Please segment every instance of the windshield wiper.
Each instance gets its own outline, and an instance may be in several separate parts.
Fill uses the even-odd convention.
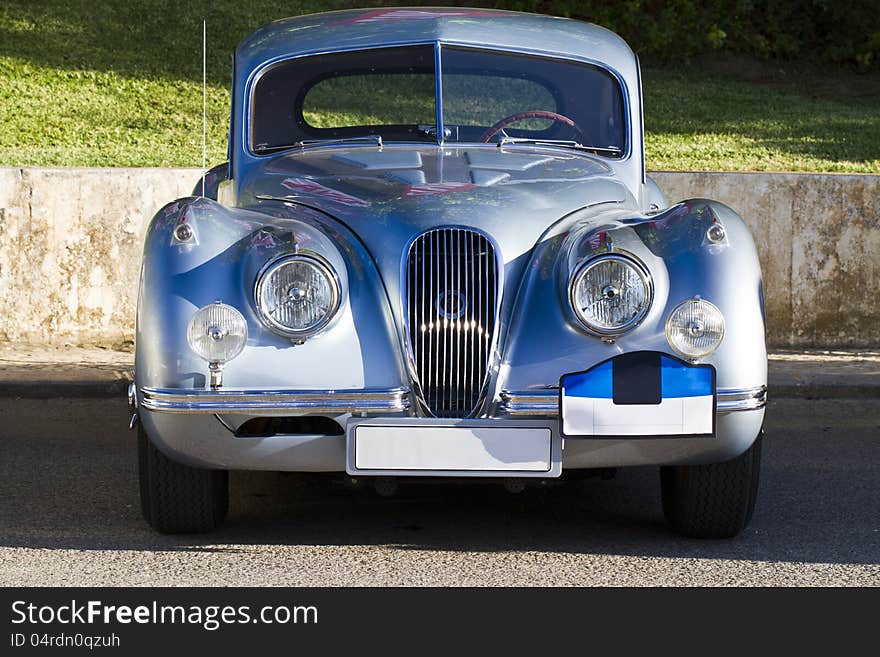
[[[380,148],[383,144],[381,135],[366,135],[362,136],[322,139],[308,139],[284,145],[274,145],[260,144],[254,148],[254,152],[260,154],[275,152],[294,149],[304,149],[312,147],[341,144],[373,144]]]
[[[582,144],[572,140],[564,140],[529,138],[524,138],[504,136],[497,144],[499,148],[505,146],[521,144],[530,145],[542,145],[557,146],[592,152],[599,154],[613,156],[618,156],[622,154],[622,149],[613,146],[603,147]]]

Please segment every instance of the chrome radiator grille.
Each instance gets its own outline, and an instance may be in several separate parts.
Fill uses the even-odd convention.
[[[430,231],[418,237],[411,246],[406,267],[406,293],[409,335],[413,358],[426,404],[436,417],[466,417],[476,410],[486,375],[495,325],[497,276],[495,251],[490,241],[480,233],[465,228],[444,228]]]

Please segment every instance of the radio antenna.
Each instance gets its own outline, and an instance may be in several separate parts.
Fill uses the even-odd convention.
[[[202,64],[203,82],[203,102],[202,131],[202,173],[201,196],[205,196],[206,157],[206,135],[207,131],[206,110],[206,20],[203,18],[203,60]]]

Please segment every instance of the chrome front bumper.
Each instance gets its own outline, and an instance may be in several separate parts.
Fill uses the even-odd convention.
[[[398,413],[406,411],[410,405],[409,389],[405,388],[349,390],[231,390],[171,389],[144,388],[140,389],[140,408],[152,411],[195,414],[234,413],[264,415],[322,414]]]
[[[501,391],[501,401],[498,407],[499,413],[503,415],[522,417],[529,416],[554,417],[559,415],[559,388],[544,389],[523,391]],[[761,409],[766,405],[767,395],[767,389],[766,385],[742,389],[727,389],[721,388],[716,391],[716,412],[720,414]]]
[[[346,471],[348,455],[345,435],[279,434],[269,438],[236,436],[224,423],[216,420],[213,414],[270,415],[301,415],[316,414],[337,417],[347,414],[380,417],[387,421],[410,410],[411,393],[406,388],[361,390],[281,391],[168,389],[138,388],[133,398],[134,411],[153,442],[174,460],[197,467],[255,470],[311,471]],[[586,468],[721,462],[742,453],[760,432],[766,395],[764,388],[747,391],[719,391],[716,438],[709,440],[691,438],[575,440],[567,441],[562,467],[573,469]],[[498,412],[491,422],[522,421],[530,414],[557,436],[558,392],[548,388],[540,394],[505,395],[504,409],[509,415]],[[433,421],[425,418],[406,418],[416,427]],[[755,409],[755,413],[729,412],[733,410]]]
[[[233,413],[271,415],[287,415],[301,413],[323,414],[398,413],[407,411],[410,406],[409,390],[405,388],[355,390],[311,390],[294,391],[171,389],[145,388],[140,389],[141,397],[139,406],[147,410],[174,413]],[[502,391],[498,410],[501,415],[523,417],[556,417],[559,413],[559,392],[557,388],[523,391]],[[717,389],[717,409],[718,414],[761,409],[766,405],[767,387],[763,386],[743,389]]]

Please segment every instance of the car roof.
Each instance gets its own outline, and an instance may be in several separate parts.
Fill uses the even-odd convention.
[[[499,10],[448,8],[401,8],[346,10],[307,15],[274,21],[258,29],[241,42],[236,51],[236,67],[239,76],[248,77],[251,71],[268,62],[306,54],[383,46],[436,42],[523,51],[589,60],[600,63],[616,71],[631,84],[637,75],[635,56],[625,41],[611,31],[596,25],[576,20],[542,15]]]

